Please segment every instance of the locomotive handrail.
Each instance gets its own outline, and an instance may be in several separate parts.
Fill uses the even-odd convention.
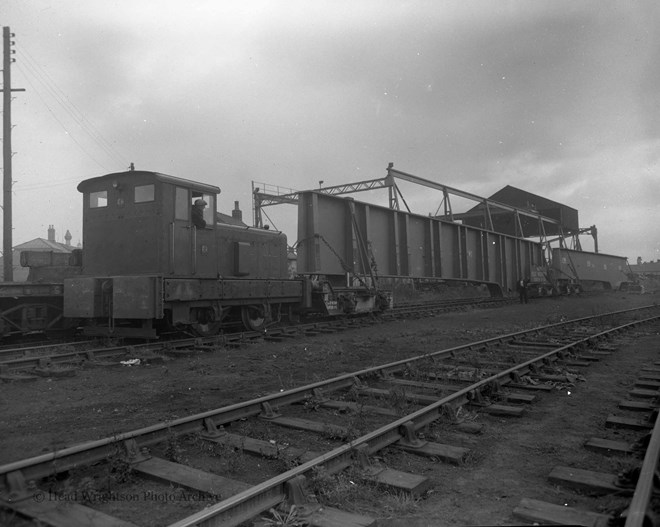
[[[194,224],[191,228],[192,230],[191,257],[192,273],[194,276],[197,272],[197,228]]]

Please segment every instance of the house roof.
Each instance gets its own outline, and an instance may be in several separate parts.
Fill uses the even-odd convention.
[[[216,212],[216,221],[219,223],[247,227],[247,225],[241,220],[236,219],[229,215],[220,212]]]
[[[53,242],[43,238],[37,238],[15,246],[14,245],[14,250],[24,251],[25,250],[50,251],[62,253],[69,253],[73,251],[75,247],[62,244],[57,242]]]

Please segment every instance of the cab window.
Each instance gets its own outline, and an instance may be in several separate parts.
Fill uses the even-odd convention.
[[[175,194],[175,219],[180,220],[188,220],[190,216],[189,196],[188,189],[177,187]]]
[[[154,201],[155,197],[155,185],[150,184],[148,185],[136,186],[134,190],[134,202],[137,203],[149,202]]]
[[[92,192],[89,195],[90,199],[89,204],[90,208],[96,208],[107,207],[108,203],[108,194],[106,190],[102,191]]]

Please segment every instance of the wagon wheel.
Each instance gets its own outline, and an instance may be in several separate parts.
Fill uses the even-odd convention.
[[[295,311],[293,306],[288,306],[288,318],[289,324],[294,325],[296,325],[300,323],[301,319],[301,315],[299,312]]]
[[[197,321],[190,326],[193,331],[197,336],[205,337],[217,335],[221,329],[221,320],[218,320],[214,310],[210,308],[199,309],[196,316]]]
[[[266,323],[265,309],[263,305],[252,305],[248,306],[243,306],[241,310],[241,316],[244,327],[252,331],[263,331]]]
[[[191,328],[195,335],[202,337],[214,336],[220,333],[221,327],[221,323],[218,321],[212,321],[214,322],[200,323],[191,324]]]

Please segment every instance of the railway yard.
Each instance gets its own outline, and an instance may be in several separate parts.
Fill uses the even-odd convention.
[[[530,7],[524,1],[493,7],[398,2],[391,6],[356,5],[167,5],[155,11],[136,1],[113,6],[15,3],[12,14],[42,42],[34,60],[3,25],[3,244],[0,253],[0,527],[420,527],[517,526],[652,527],[660,524],[660,255],[657,233],[658,134],[652,123],[654,18],[648,7]],[[18,149],[12,150],[12,92],[34,92],[49,111],[21,101]],[[12,88],[10,69],[17,62],[20,84]],[[19,152],[22,168],[13,176],[12,157]]]
[[[660,447],[660,432],[644,439],[653,428],[660,369],[656,296],[628,266],[626,257],[582,250],[579,236],[590,233],[596,246],[596,228],[579,228],[577,210],[513,188],[498,200],[476,196],[394,169],[390,162],[385,178],[352,184],[348,190],[389,186],[389,208],[336,196],[345,186],[275,194],[254,191],[255,226],[244,224],[237,203],[231,216],[217,212],[218,186],[134,168],[85,180],[77,186],[83,197],[83,248],[60,259],[49,253],[21,253],[21,263],[31,268],[27,283],[2,283],[0,368],[3,448],[0,454],[0,520],[9,525],[96,526],[302,526],[558,524],[604,525],[611,519],[637,527],[652,508],[652,483]],[[425,216],[399,209],[395,179],[407,181],[478,202],[472,213]],[[284,202],[298,205],[298,239],[291,248],[284,233],[263,226],[258,207]],[[85,340],[26,344],[37,335]],[[534,199],[537,209],[519,204]]]
[[[603,525],[629,507],[641,454],[628,449],[652,430],[657,385],[659,322],[649,322],[554,355],[553,349],[618,325],[660,315],[655,294],[606,293],[534,299],[530,304],[506,303],[484,309],[467,306],[445,312],[394,317],[370,317],[354,326],[310,329],[289,339],[285,333],[242,342],[192,340],[186,347],[133,348],[117,359],[89,359],[71,366],[61,365],[4,375],[0,394],[2,446],[3,502],[1,521],[8,525],[382,525],[386,526],[552,524]],[[515,345],[506,336],[517,332],[611,312],[620,312],[567,330],[557,327],[518,337]],[[495,385],[491,376],[542,355],[549,355],[515,374],[508,372]],[[642,312],[621,312],[648,305]]]

